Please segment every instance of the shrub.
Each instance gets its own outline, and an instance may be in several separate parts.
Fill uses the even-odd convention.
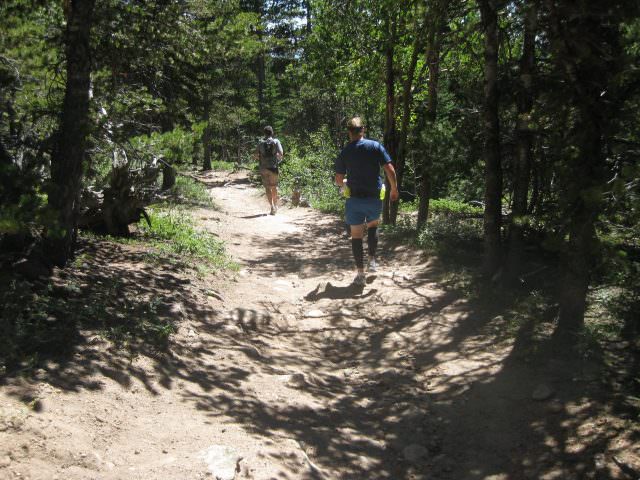
[[[198,181],[181,175],[176,178],[176,182],[169,193],[173,197],[181,203],[184,203],[203,206],[211,206],[213,202],[205,185]]]
[[[336,148],[331,142],[329,132],[325,129],[312,134],[304,150],[292,139],[287,139],[285,143],[289,142],[285,159],[281,166],[281,176],[280,185],[285,195],[290,195],[295,187],[300,188],[303,197],[307,198],[313,207],[324,212],[341,213],[344,208],[344,202],[334,183],[334,160],[338,152]]]

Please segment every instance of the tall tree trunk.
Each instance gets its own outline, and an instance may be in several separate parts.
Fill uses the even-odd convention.
[[[402,188],[406,157],[408,133],[410,123],[411,111],[411,106],[413,98],[412,93],[413,84],[418,57],[423,48],[422,36],[420,32],[416,34],[412,47],[412,54],[403,85],[402,102],[402,113],[401,124],[396,163],[395,167],[397,179],[397,185],[399,191]],[[394,202],[390,202],[390,216],[389,220],[391,224],[396,224],[399,205],[399,200]],[[416,20],[414,31],[419,31],[418,23]]]
[[[264,53],[260,53],[258,57],[257,67],[258,69],[257,75],[258,79],[258,113],[261,125],[262,127],[266,122],[266,114],[264,106],[265,102],[265,81],[266,77],[265,58]]]
[[[434,127],[437,118],[438,96],[438,89],[440,70],[440,52],[444,14],[440,10],[436,14],[436,20],[430,37],[427,55],[427,64],[429,72],[428,99],[427,108],[425,114],[425,119],[426,127]],[[418,210],[417,227],[418,231],[426,224],[428,216],[429,204],[431,192],[431,177],[430,172],[433,159],[433,153],[426,148],[424,155],[421,174],[419,203]]]
[[[491,276],[497,272],[501,263],[501,217],[502,177],[499,126],[498,57],[498,20],[496,0],[479,0],[480,11],[484,33],[484,107],[483,111],[484,131],[485,135],[483,153],[485,164],[485,181],[484,240],[485,248],[483,270],[486,275]]]
[[[176,180],[176,170],[173,165],[177,159],[172,157],[170,158],[165,158],[162,164],[162,183],[161,190],[168,190],[175,186]],[[174,128],[173,116],[167,115],[161,119],[161,129],[162,133],[171,132]]]
[[[50,226],[46,232],[45,251],[50,261],[57,266],[65,266],[73,252],[77,230],[77,220],[78,206],[89,125],[89,100],[91,63],[90,58],[90,33],[95,0],[70,0],[65,3],[67,26],[65,35],[66,67],[67,75],[59,138],[51,160],[51,186],[48,199],[49,206],[55,214],[55,224]]]
[[[305,27],[307,35],[310,35],[312,31],[312,9],[311,2],[308,0],[304,0],[303,3],[304,9],[305,11],[306,25]]]
[[[265,104],[265,94],[266,72],[266,65],[264,47],[264,25],[263,27],[264,17],[263,7],[262,4],[259,11],[260,17],[260,25],[258,28],[258,39],[261,46],[261,50],[258,54],[257,63],[257,77],[258,115],[260,126],[261,127],[265,126],[266,119]]]
[[[211,139],[210,108],[209,96],[205,93],[204,106],[204,113],[205,127],[203,131],[202,139],[203,147],[203,171],[210,171],[212,168],[212,150]]]
[[[533,77],[535,65],[535,34],[537,26],[537,10],[535,2],[530,0],[525,0],[523,17],[524,23],[523,48],[520,64],[520,82],[517,100],[518,117],[516,127],[516,156],[512,214],[509,236],[509,245],[507,265],[508,276],[512,278],[518,275],[522,268],[522,264],[524,244],[524,232],[525,222],[528,210],[528,196],[530,181],[533,132],[531,128],[531,114],[534,100],[533,83]]]
[[[564,199],[568,208],[567,212],[569,220],[569,239],[564,266],[564,280],[561,286],[559,320],[556,333],[563,337],[572,336],[583,328],[587,294],[592,272],[599,253],[600,247],[596,232],[595,223],[600,213],[602,201],[598,192],[604,183],[604,160],[602,152],[602,129],[598,118],[601,114],[594,109],[582,107],[576,126],[576,136],[579,154],[569,160],[568,182],[572,182],[566,192]]]
[[[577,148],[566,155],[566,175],[561,201],[565,208],[564,215],[568,222],[567,229],[569,236],[564,263],[564,276],[560,289],[560,305],[558,325],[555,333],[558,337],[576,339],[576,334],[584,327],[584,316],[587,305],[587,294],[594,266],[600,252],[600,247],[596,232],[596,222],[603,208],[603,192],[606,187],[606,174],[605,133],[609,128],[608,122],[615,117],[616,91],[614,86],[622,63],[620,59],[624,54],[620,45],[620,32],[617,22],[602,22],[601,18],[610,12],[606,4],[592,3],[586,11],[583,6],[547,0],[545,4],[549,10],[551,22],[550,37],[560,74],[564,76],[566,89],[564,97],[574,107],[570,133],[570,144]],[[598,48],[582,48],[586,45],[598,45]],[[602,51],[608,52],[606,56],[601,55]],[[604,94],[610,96],[603,101]]]
[[[2,140],[2,138],[0,138],[0,168],[7,168],[13,164],[11,157],[6,149]]]
[[[385,66],[386,104],[385,114],[384,143],[386,149],[393,161],[396,161],[396,129],[395,106],[395,80],[394,57],[396,34],[396,25],[391,17],[388,21],[388,36],[385,52],[386,61]],[[387,181],[386,196],[384,200],[383,215],[383,223],[390,223],[390,189]]]

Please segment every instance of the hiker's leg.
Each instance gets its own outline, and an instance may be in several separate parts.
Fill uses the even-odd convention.
[[[262,178],[263,185],[265,189],[267,202],[268,202],[270,206],[272,204],[271,199],[271,192],[270,171],[266,169],[262,169],[260,173]]]
[[[360,225],[350,225],[351,232],[351,236],[352,250],[356,266],[359,272],[364,271],[364,260],[363,247],[364,225],[360,223]]]
[[[347,198],[345,206],[345,219],[350,228],[352,249],[355,262],[359,275],[364,273],[363,245],[364,227],[366,217],[363,208],[363,203],[362,199],[354,198]]]
[[[381,220],[375,220],[367,223],[367,234],[368,250],[368,254],[370,259],[375,259],[377,250],[378,242],[378,226]]]
[[[368,261],[368,268],[370,272],[377,272],[377,263],[376,256],[378,244],[378,226],[380,222],[380,216],[382,212],[382,201],[378,199],[369,199],[366,204],[365,211],[367,226]]]
[[[277,186],[273,186],[271,190],[271,193],[272,205],[277,206],[278,200],[278,195]]]

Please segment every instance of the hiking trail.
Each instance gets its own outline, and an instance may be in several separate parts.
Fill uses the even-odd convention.
[[[355,288],[350,246],[340,219],[308,208],[281,207],[276,216],[269,215],[263,192],[250,184],[245,173],[214,172],[202,176],[218,208],[195,211],[199,224],[224,240],[231,256],[241,265],[238,273],[224,273],[206,282],[176,270],[145,266],[138,247],[95,251],[96,261],[105,268],[93,275],[118,276],[125,283],[166,299],[160,309],[180,321],[168,355],[143,354],[130,359],[112,350],[98,337],[86,338],[68,362],[39,369],[34,380],[12,380],[0,388],[0,478],[42,479],[281,479],[300,480],[323,479],[578,479],[604,472],[614,478],[624,478],[603,451],[626,452],[634,445],[599,402],[598,372],[557,363],[531,363],[529,353],[504,331],[508,328],[499,312],[477,306],[437,283],[445,273],[436,260],[381,236],[379,273],[368,276],[365,288]]]

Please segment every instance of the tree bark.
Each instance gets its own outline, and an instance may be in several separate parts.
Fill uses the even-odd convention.
[[[212,153],[211,136],[210,113],[210,105],[208,95],[205,94],[204,117],[205,123],[205,127],[203,131],[202,139],[203,147],[203,171],[210,171],[212,168]]]
[[[388,21],[388,36],[385,54],[386,61],[385,67],[386,103],[385,115],[384,144],[387,151],[394,162],[396,161],[396,130],[395,107],[395,77],[394,58],[396,30],[395,22],[391,18]],[[390,186],[387,181],[386,195],[384,200],[383,213],[383,223],[390,223]]]
[[[402,116],[396,163],[395,167],[397,179],[397,185],[399,191],[402,187],[406,157],[408,133],[410,123],[411,109],[411,105],[413,98],[412,91],[414,78],[419,54],[423,49],[423,43],[421,32],[419,32],[418,23],[416,20],[414,30],[416,34],[412,47],[412,52],[409,65],[407,71],[406,77],[403,83],[402,104]],[[394,202],[390,202],[390,214],[389,222],[395,225],[396,223],[399,205],[399,199]]]
[[[600,245],[596,233],[596,222],[603,208],[603,192],[606,187],[606,173],[605,134],[615,113],[611,108],[615,103],[615,89],[611,86],[616,80],[621,63],[617,60],[623,55],[620,45],[620,34],[616,22],[601,22],[602,14],[608,12],[605,5],[593,3],[587,11],[572,4],[547,0],[545,4],[550,14],[550,38],[559,72],[565,78],[563,99],[574,107],[570,131],[570,143],[577,148],[567,152],[565,175],[561,203],[565,208],[563,215],[567,220],[568,243],[564,260],[564,276],[560,289],[560,304],[558,325],[554,333],[557,337],[578,340],[576,335],[584,326],[584,316],[587,305],[587,293],[594,267],[600,252]],[[596,45],[608,53],[604,58],[597,49],[583,49],[583,44]],[[603,91],[611,98],[602,101]]]
[[[264,126],[266,121],[266,114],[264,106],[265,100],[266,65],[265,57],[265,53],[262,48],[258,54],[257,63],[257,86],[258,108],[258,116],[260,124],[260,128]],[[259,20],[260,24],[257,31],[259,44],[264,48],[264,7],[261,2],[259,10]]]
[[[537,9],[534,1],[526,0],[524,4],[524,15],[523,49],[520,61],[520,68],[519,89],[517,99],[517,107],[518,115],[516,127],[516,155],[512,213],[509,237],[509,245],[507,265],[508,276],[512,278],[518,275],[522,268],[522,264],[524,245],[524,231],[528,208],[528,195],[530,183],[531,162],[533,134],[531,126],[531,114],[534,100],[533,79],[535,64],[535,34],[537,26]]]
[[[168,190],[175,186],[176,180],[176,171],[174,167],[168,163],[163,162],[162,167],[162,185],[161,189],[164,191]]]
[[[592,272],[599,254],[600,246],[596,233],[595,223],[600,213],[602,201],[599,189],[604,184],[604,159],[602,154],[603,148],[601,123],[597,120],[600,114],[593,109],[583,105],[576,127],[579,154],[570,159],[568,177],[574,181],[567,191],[564,200],[569,207],[568,212],[569,224],[568,228],[569,238],[564,266],[564,280],[561,285],[559,319],[556,334],[564,337],[573,336],[584,327],[584,316],[587,304],[586,300]]]
[[[502,177],[499,122],[498,60],[498,18],[496,0],[479,0],[480,11],[484,33],[484,100],[483,119],[485,135],[483,153],[485,164],[485,175],[484,244],[485,248],[483,269],[486,276],[493,276],[500,268],[502,251],[501,242],[501,217]]]
[[[51,160],[51,183],[48,200],[48,204],[55,216],[54,224],[47,229],[45,241],[45,252],[52,264],[64,267],[73,252],[77,230],[78,203],[80,192],[89,125],[89,99],[91,65],[90,58],[90,33],[95,0],[71,0],[66,3],[67,26],[65,35],[66,67],[67,76],[62,115],[58,141]]]
[[[439,12],[435,15],[437,19],[434,23],[434,29],[430,36],[427,57],[427,64],[429,72],[428,99],[427,108],[425,114],[426,127],[433,127],[437,118],[438,96],[438,89],[440,70],[440,52],[442,33],[442,21],[444,17],[443,13]],[[418,209],[417,227],[418,231],[426,224],[428,216],[429,204],[431,189],[431,179],[430,172],[432,164],[432,152],[425,149],[421,175],[419,204]]]
[[[303,4],[304,6],[306,22],[306,27],[305,25],[306,32],[309,36],[312,32],[312,9],[311,2],[308,0],[304,0]]]

